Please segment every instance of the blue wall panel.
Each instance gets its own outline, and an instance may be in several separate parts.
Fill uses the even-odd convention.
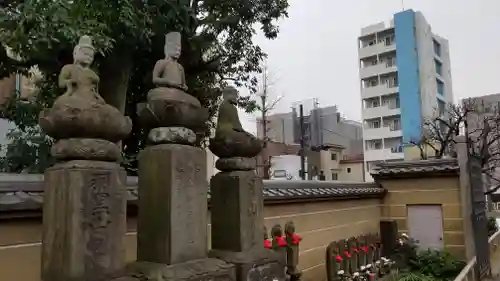
[[[420,138],[422,122],[419,69],[415,21],[415,12],[412,10],[407,10],[402,12],[395,14],[394,18],[397,66],[398,71],[399,94],[401,109],[401,120],[403,135],[403,142],[406,143]]]

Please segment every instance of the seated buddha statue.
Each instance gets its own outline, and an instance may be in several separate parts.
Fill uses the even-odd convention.
[[[259,154],[262,149],[262,142],[252,135],[244,130],[239,119],[236,104],[238,93],[234,87],[226,87],[223,91],[223,101],[219,108],[218,118],[214,138],[210,140],[210,150],[216,155],[221,158],[228,158],[237,157],[252,158]]]
[[[66,90],[62,97],[67,97],[72,96],[84,99],[88,101],[93,101],[99,104],[106,104],[103,98],[98,94],[99,77],[90,67],[94,59],[95,50],[92,44],[91,38],[88,36],[82,36],[79,41],[78,45],[74,49],[73,55],[74,59],[74,63],[72,64],[65,65],[61,70],[58,83],[60,88],[65,88]]]
[[[185,127],[194,130],[205,124],[208,114],[197,98],[187,93],[188,87],[187,88],[184,69],[178,61],[181,53],[181,34],[178,32],[171,32],[165,35],[165,44],[164,49],[165,57],[157,61],[152,72],[152,82],[156,87],[150,90],[147,95],[147,102],[142,105],[138,110],[141,126],[145,128],[170,127]]]
[[[183,67],[178,61],[181,53],[181,34],[178,32],[170,32],[165,37],[165,47],[164,45],[165,58],[158,60],[154,67],[152,75],[152,81],[156,88],[152,89],[148,94],[148,100],[155,99],[170,99],[174,98],[178,100],[186,100],[187,102],[195,104],[199,106],[199,102],[191,96],[187,95],[186,91],[189,89],[186,84],[185,73]]]
[[[57,139],[76,138],[91,138],[108,140],[112,142],[116,142],[121,140],[128,135],[131,129],[131,120],[123,115],[117,108],[107,104],[103,98],[98,94],[99,77],[90,67],[94,59],[95,50],[93,46],[91,37],[87,36],[82,36],[74,49],[73,55],[74,63],[63,66],[59,75],[58,83],[59,87],[66,89],[65,93],[58,97],[55,101],[52,107],[41,112],[39,120],[39,124],[48,135]]]

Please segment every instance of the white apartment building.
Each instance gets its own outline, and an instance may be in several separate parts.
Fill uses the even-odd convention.
[[[404,159],[405,147],[413,140],[417,140],[421,137],[423,119],[438,114],[444,114],[446,104],[453,101],[448,41],[432,32],[422,13],[411,10],[407,10],[396,14],[390,23],[379,23],[363,28],[359,40],[359,72],[361,88],[363,131],[363,144],[366,172],[365,179],[371,180],[370,171],[374,164],[381,161],[398,161]]]

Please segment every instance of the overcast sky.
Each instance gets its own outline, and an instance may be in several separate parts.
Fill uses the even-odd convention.
[[[285,96],[277,107],[275,112],[288,112],[293,102],[314,97],[318,98],[321,106],[338,105],[339,109],[348,119],[361,120],[360,84],[358,74],[357,39],[362,27],[384,21],[390,21],[393,14],[402,10],[402,0],[356,0],[350,1],[328,0],[290,0],[289,17],[280,23],[280,32],[277,39],[269,41],[259,34],[255,39],[268,55],[268,67],[273,83],[272,90],[275,95]],[[500,92],[500,0],[404,0],[404,8],[422,12],[435,33],[448,39],[450,44],[452,79],[455,100],[471,96],[476,96]],[[252,132],[256,131],[255,115],[240,114],[244,128]]]

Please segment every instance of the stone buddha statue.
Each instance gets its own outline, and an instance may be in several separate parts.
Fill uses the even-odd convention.
[[[147,102],[143,103],[138,109],[138,113],[141,126],[147,130],[151,130],[149,134],[149,140],[153,143],[166,143],[179,142],[187,144],[193,144],[196,139],[196,132],[202,128],[208,118],[208,111],[202,107],[200,101],[195,97],[187,93],[188,88],[186,84],[184,69],[178,61],[181,53],[181,33],[177,32],[171,32],[165,35],[165,58],[158,60],[155,65],[152,74],[152,81],[156,87],[150,90],[147,95]]]
[[[79,41],[78,45],[74,49],[73,55],[75,63],[66,65],[62,68],[59,77],[59,87],[67,89],[63,96],[73,96],[101,104],[106,104],[103,98],[98,93],[99,77],[90,67],[94,59],[95,50],[92,44],[92,39],[88,36],[82,36]]]
[[[219,108],[218,119],[216,127],[215,136],[210,142],[210,150],[216,155],[221,158],[232,158],[236,157],[251,158],[259,154],[262,149],[262,142],[252,135],[244,130],[239,119],[236,104],[238,93],[234,87],[226,87],[223,91],[223,101]]]
[[[178,62],[181,52],[181,34],[178,32],[170,32],[165,37],[165,47],[164,45],[165,58],[158,61],[155,65],[153,71],[153,83],[158,87],[174,88],[183,91],[187,91],[184,69]]]
[[[48,135],[58,140],[52,147],[52,155],[57,158],[64,159],[92,158],[114,160],[119,158],[120,150],[114,143],[123,139],[131,132],[132,124],[130,118],[126,117],[116,108],[107,104],[103,98],[98,94],[99,77],[90,67],[94,59],[95,50],[92,44],[92,39],[88,36],[82,36],[74,49],[74,63],[63,66],[60,73],[58,81],[59,87],[66,89],[65,93],[58,97],[51,108],[41,111],[39,118],[39,124]]]

